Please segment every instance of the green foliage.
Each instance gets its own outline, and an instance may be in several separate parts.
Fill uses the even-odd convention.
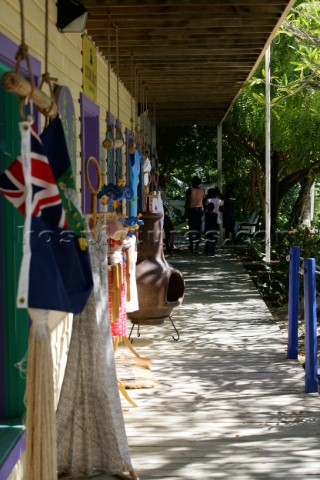
[[[265,269],[258,271],[256,275],[253,279],[263,298],[270,300],[275,304],[280,305],[286,304],[288,300],[290,257],[290,247],[299,245],[301,258],[314,258],[318,266],[320,262],[320,235],[319,230],[313,231],[303,226],[300,226],[292,231],[285,231],[272,240],[272,260],[271,265],[265,265]],[[258,242],[252,242],[247,250],[247,258],[254,260],[262,260],[264,255],[262,245]],[[300,282],[300,295],[303,296],[303,282]],[[317,291],[319,291],[320,285],[320,279],[317,275]]]
[[[257,241],[253,241],[248,247],[245,254],[246,260],[245,264],[261,296],[267,301],[278,306],[285,304],[288,300],[289,263],[286,259],[284,262],[279,261],[275,248],[272,252],[272,259],[273,261],[271,265],[266,265],[263,260],[265,255],[263,245]],[[252,266],[251,261],[255,261]],[[241,252],[242,256],[245,252]]]
[[[320,43],[317,36],[319,20],[312,17],[311,27],[308,22],[310,16],[303,18],[309,29],[303,37],[310,39],[308,48],[302,46],[298,35],[294,35],[283,28],[272,45],[271,58],[271,125],[272,217],[273,225],[282,228],[290,223],[291,209],[297,210],[296,202],[301,183],[305,177],[316,178],[320,170],[320,144],[319,140],[320,122],[319,114],[320,108],[320,92],[316,87],[316,83],[304,82],[307,61],[314,64],[319,61],[319,51]],[[265,136],[265,65],[262,61],[254,75],[244,88],[226,120],[228,131],[228,140],[233,146],[241,144],[243,149],[241,153],[239,147],[237,153],[242,161],[238,163],[240,170],[244,169],[245,175],[239,175],[238,188],[243,191],[248,190],[248,181],[255,182],[256,199],[258,195],[258,179],[260,183],[261,202],[264,188]],[[299,8],[290,19],[291,25],[299,21],[302,11],[308,11],[307,5],[311,3],[319,11],[319,2],[300,2]],[[224,171],[230,171],[231,165],[227,156],[224,166]],[[297,72],[297,65],[304,65],[303,74],[301,69]],[[303,207],[301,201],[297,207]],[[312,27],[315,35],[311,36]],[[242,186],[242,180],[247,184]],[[298,79],[303,77],[303,82]]]
[[[315,199],[314,218],[314,225],[320,225],[320,183],[319,179],[316,179],[315,184]]]
[[[296,208],[295,204],[300,190],[300,183],[305,177],[316,178],[320,170],[320,119],[319,115],[320,107],[320,43],[319,39],[320,25],[320,2],[312,0],[297,2],[272,44],[271,53],[271,145],[272,177],[272,222],[280,229],[290,226],[291,210]],[[237,187],[238,217],[247,216],[254,209],[260,208],[263,203],[265,155],[265,66],[263,60],[252,78],[247,82],[223,125],[223,183],[235,182]],[[160,172],[166,174],[168,179],[168,192],[172,198],[184,198],[185,186],[190,184],[192,176],[196,174],[205,182],[217,184],[217,165],[216,158],[217,144],[215,127],[211,126],[192,125],[181,127],[158,127],[157,132],[157,140],[160,163]]]
[[[301,257],[310,258],[315,258],[319,263],[320,257],[320,234],[316,233],[310,232],[310,229],[304,226],[300,226],[294,230],[290,231],[283,235],[281,239],[274,248],[277,257],[280,261],[284,262],[290,252],[290,246],[300,246]]]
[[[292,209],[293,209],[299,193],[299,185],[295,185],[295,186],[291,188],[288,192],[283,198],[282,202],[279,209],[276,224],[276,231],[283,231],[284,229],[289,230],[291,226],[290,223],[290,216]]]
[[[217,148],[215,131],[213,127],[204,125],[190,125],[192,126],[174,127],[160,126],[157,131],[157,137],[159,146],[158,150],[160,165],[160,172],[167,176],[167,192],[171,198],[183,198],[185,194],[186,186],[190,186],[192,177],[196,175],[200,177],[204,183],[216,183],[216,175],[217,169],[216,152]]]

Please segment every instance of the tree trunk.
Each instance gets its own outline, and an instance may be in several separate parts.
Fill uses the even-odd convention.
[[[301,224],[303,220],[307,213],[307,206],[311,204],[307,200],[310,195],[310,190],[314,180],[310,177],[306,177],[300,181],[300,186],[301,186],[300,190],[299,195],[293,207],[291,214],[290,222],[290,226],[294,228]]]
[[[260,206],[262,213],[262,222],[264,226],[265,224],[265,203],[264,186],[261,182],[261,178],[263,179],[264,177],[261,172],[261,168],[257,167],[256,172],[256,177],[257,189],[259,197],[260,202]],[[253,210],[257,211],[257,204]]]
[[[252,168],[250,173],[251,181],[251,198],[252,206],[253,210],[257,211],[257,200],[256,196],[257,184],[257,180],[258,176],[257,169],[258,167],[254,168]]]
[[[270,207],[271,225],[271,232],[274,232],[276,228],[276,222],[279,209],[280,205],[279,184],[278,176],[279,174],[279,169],[280,161],[278,152],[273,151],[271,159],[271,203]]]

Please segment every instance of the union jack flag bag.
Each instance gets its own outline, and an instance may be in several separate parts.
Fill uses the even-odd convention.
[[[24,121],[19,124],[21,136],[21,155],[0,176],[0,191],[25,217],[23,245],[23,257],[20,272],[18,291],[17,306],[21,308],[37,308],[69,312],[77,314],[82,311],[88,299],[93,287],[92,275],[88,249],[86,247],[85,228],[76,190],[68,151],[60,118],[56,117],[46,128],[42,134],[38,135],[31,121]]]

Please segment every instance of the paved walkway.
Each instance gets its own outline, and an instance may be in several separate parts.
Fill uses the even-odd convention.
[[[140,354],[151,358],[154,373],[160,383],[156,388],[130,391],[130,395],[138,403],[138,408],[133,408],[123,399],[125,421],[134,468],[141,480],[165,479],[169,480],[230,479],[245,480],[276,479],[291,480],[320,479],[320,400],[318,394],[304,394],[304,370],[297,362],[286,359],[286,338],[274,322],[271,315],[242,266],[228,250],[222,250],[215,258],[193,257],[187,254],[169,257],[169,262],[182,271],[186,284],[184,304],[174,311],[173,317],[180,334],[180,340],[176,342],[170,336],[175,334],[169,321],[162,326],[143,326],[140,339],[133,334],[134,346]]]

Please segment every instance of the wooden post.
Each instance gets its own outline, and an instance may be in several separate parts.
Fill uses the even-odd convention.
[[[55,102],[51,100],[48,96],[35,86],[33,88],[30,82],[20,75],[12,71],[4,74],[2,78],[2,84],[5,89],[6,90],[15,94],[22,98],[28,97],[32,100],[39,110],[42,113],[48,117],[51,118],[55,117],[58,113],[58,108]]]
[[[316,303],[316,279],[315,258],[304,259],[304,301],[305,323],[305,393],[318,393],[318,371],[317,348],[317,326]]]

